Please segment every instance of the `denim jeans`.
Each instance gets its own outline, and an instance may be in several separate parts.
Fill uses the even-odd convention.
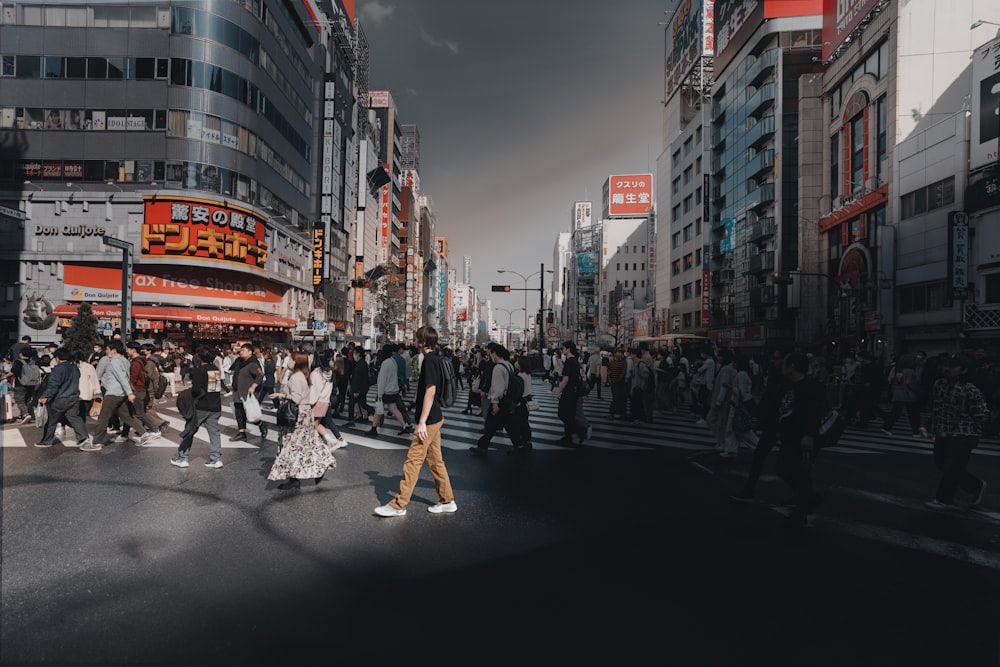
[[[187,420],[185,428],[181,435],[181,439],[178,450],[178,455],[182,458],[187,459],[192,446],[194,437],[201,425],[205,425],[209,436],[210,446],[210,461],[222,460],[222,448],[219,427],[219,419],[222,412],[198,410],[193,419]]]

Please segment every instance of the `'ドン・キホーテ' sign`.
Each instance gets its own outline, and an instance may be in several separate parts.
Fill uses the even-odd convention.
[[[145,219],[142,227],[141,252],[143,256],[170,258],[200,258],[211,261],[235,263],[264,270],[268,248],[265,225],[262,219],[245,209],[216,204],[197,199],[172,198],[168,199],[150,198],[145,201]]]

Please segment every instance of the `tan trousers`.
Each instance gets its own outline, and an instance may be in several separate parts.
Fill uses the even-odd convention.
[[[427,439],[421,440],[414,434],[403,469],[403,476],[400,486],[400,491],[388,505],[398,509],[404,509],[409,502],[418,480],[422,464],[426,461],[433,477],[439,498],[442,503],[452,502],[454,497],[448,473],[443,460],[441,445],[441,429],[444,421],[427,426]]]

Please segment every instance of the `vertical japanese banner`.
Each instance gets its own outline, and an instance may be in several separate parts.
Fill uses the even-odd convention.
[[[266,270],[268,247],[265,225],[262,219],[249,210],[223,205],[200,199],[172,198],[166,199],[149,197],[145,200],[140,251],[143,257],[172,258],[189,260],[196,259],[249,266],[262,271]]]
[[[325,241],[326,239],[325,226],[321,223],[315,223],[313,231],[312,268],[312,284],[314,288],[318,288],[321,284],[325,275],[326,245]]]
[[[949,289],[952,300],[965,300],[967,296],[969,277],[969,226],[967,214],[961,211],[956,211],[948,214],[949,245],[948,262]]]
[[[701,328],[707,328],[710,326],[710,270],[703,270],[702,281],[702,289]]]

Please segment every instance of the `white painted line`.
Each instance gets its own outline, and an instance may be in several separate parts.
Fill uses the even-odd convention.
[[[19,428],[12,425],[4,428],[0,432],[0,447],[7,448],[15,448],[28,447]]]
[[[816,526],[861,538],[866,540],[947,558],[969,564],[1000,570],[1000,554],[983,549],[967,546],[953,542],[912,534],[882,526],[876,526],[820,515],[816,515],[814,521]]]
[[[707,467],[695,461],[690,461],[691,465],[698,468],[711,475],[715,475],[715,472]]]

